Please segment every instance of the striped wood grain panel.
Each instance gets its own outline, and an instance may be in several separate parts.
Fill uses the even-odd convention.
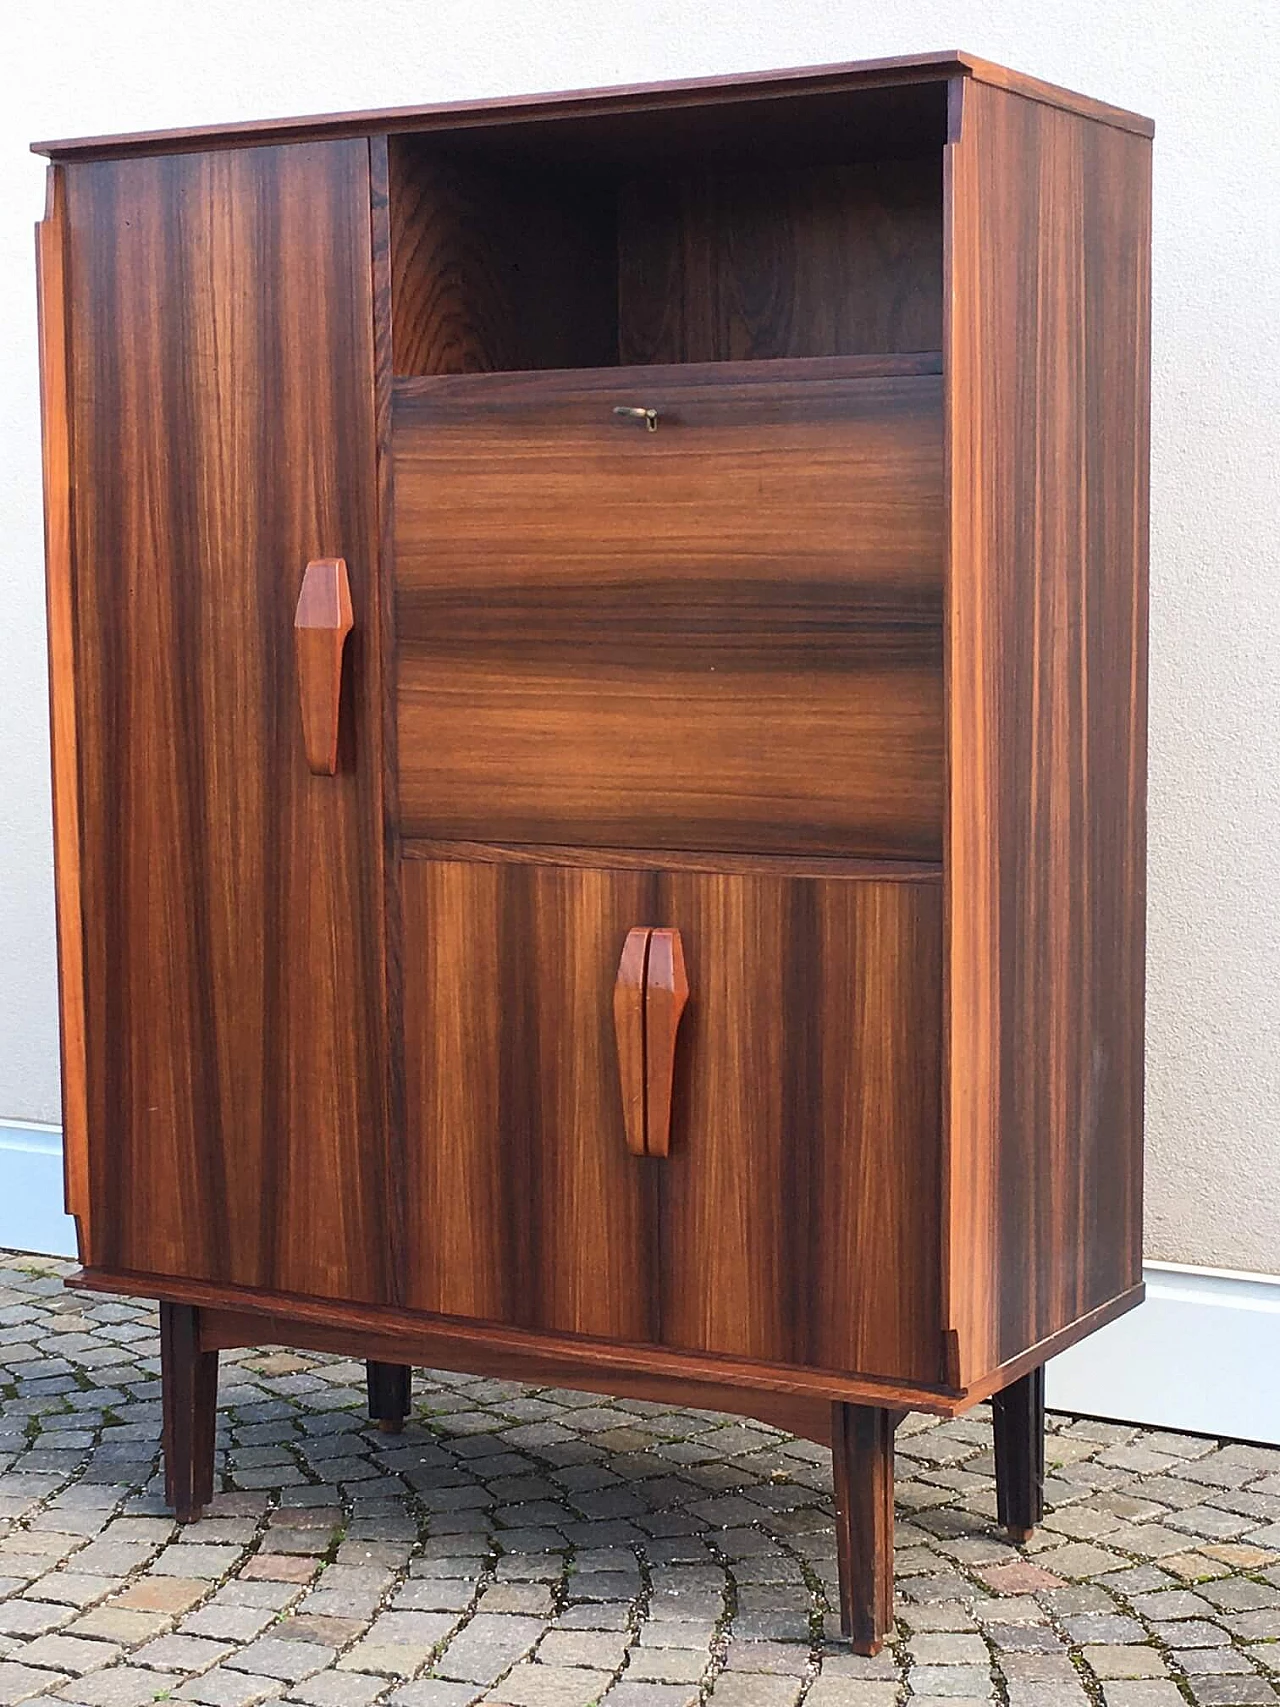
[[[1148,139],[981,83],[965,86],[961,139],[948,148],[948,227],[953,302],[947,344],[951,537],[948,591],[949,773],[947,888],[949,1055],[949,1300],[964,1384],[1140,1283],[1141,1216],[1150,162]]]
[[[94,1142],[92,1262],[366,1302],[394,1297],[383,1175],[386,1082],[381,913],[381,788],[368,145],[335,142],[74,166],[67,181],[75,499],[77,679],[83,821],[89,1120]],[[304,758],[290,633],[304,564],[316,556],[346,557],[355,607],[338,775],[313,778]]]
[[[892,882],[417,860],[404,863],[409,1131],[406,1206],[411,1263],[404,1302],[413,1309],[726,1355],[941,1384],[939,1169],[940,886],[936,879]],[[680,930],[691,991],[677,1046],[670,1156],[638,1159],[626,1147],[612,1014],[613,984],[626,931],[640,923]]]
[[[467,840],[936,858],[942,824],[941,577],[942,571],[941,380],[920,361],[714,364],[608,373],[404,382],[396,388],[394,424],[401,832]],[[614,406],[641,403],[660,410],[656,433],[617,420]]]

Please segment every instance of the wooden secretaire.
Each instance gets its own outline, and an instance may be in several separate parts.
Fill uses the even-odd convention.
[[[162,1300],[168,1486],[183,1518],[211,1498],[217,1348],[271,1340],[367,1357],[373,1412],[393,1428],[407,1408],[407,1366],[451,1367],[742,1411],[833,1444],[844,1628],[872,1651],[891,1616],[892,1428],[910,1407],[950,1414],[995,1395],[1002,1520],[1023,1536],[1039,1517],[1044,1359],[1140,1299],[1150,124],[955,53],[758,77],[46,145],[55,165],[39,247],[67,1184],[87,1284]]]

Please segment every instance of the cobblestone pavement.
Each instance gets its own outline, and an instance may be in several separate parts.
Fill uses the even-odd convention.
[[[223,1354],[218,1495],[207,1520],[180,1531],[164,1512],[159,1473],[158,1343],[153,1307],[65,1291],[67,1264],[0,1256],[0,1707],[37,1697],[92,1707],[136,1707],[155,1701],[238,1707],[276,1699],[309,1707],[466,1707],[477,1701],[520,1707],[801,1707],[877,1707],[998,1701],[1010,1707],[1156,1707],[1280,1700],[1280,1452],[1056,1416],[1048,1437],[1050,1515],[1027,1549],[1013,1549],[996,1530],[987,1410],[947,1424],[910,1417],[898,1432],[897,1630],[877,1660],[853,1657],[832,1623],[835,1572],[829,1466],[822,1450],[744,1420],[433,1372],[415,1375],[414,1416],[400,1437],[379,1434],[364,1417],[361,1364],[269,1350]]]

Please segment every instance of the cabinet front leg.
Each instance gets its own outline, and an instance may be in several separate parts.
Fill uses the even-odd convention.
[[[198,1308],[192,1306],[160,1302],[163,1435],[166,1499],[181,1524],[198,1520],[213,1497],[218,1353],[200,1349]]]
[[[901,1413],[883,1408],[836,1402],[832,1406],[832,1438],[841,1628],[858,1654],[870,1656],[877,1654],[893,1621],[893,1434]]]
[[[369,1414],[384,1433],[400,1433],[411,1408],[411,1367],[369,1360],[366,1364]]]
[[[1014,1542],[1025,1543],[1044,1516],[1044,1369],[1041,1365],[992,1397],[995,1448],[998,1519]]]

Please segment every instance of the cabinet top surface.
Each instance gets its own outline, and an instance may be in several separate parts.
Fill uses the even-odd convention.
[[[310,116],[38,142],[31,149],[59,161],[188,151],[212,147],[247,146],[391,132],[457,132],[618,116],[786,100],[798,104],[808,99],[856,94],[860,90],[942,82],[953,77],[970,77],[1147,137],[1155,130],[1151,120],[1004,68],[958,50],[717,77]]]

